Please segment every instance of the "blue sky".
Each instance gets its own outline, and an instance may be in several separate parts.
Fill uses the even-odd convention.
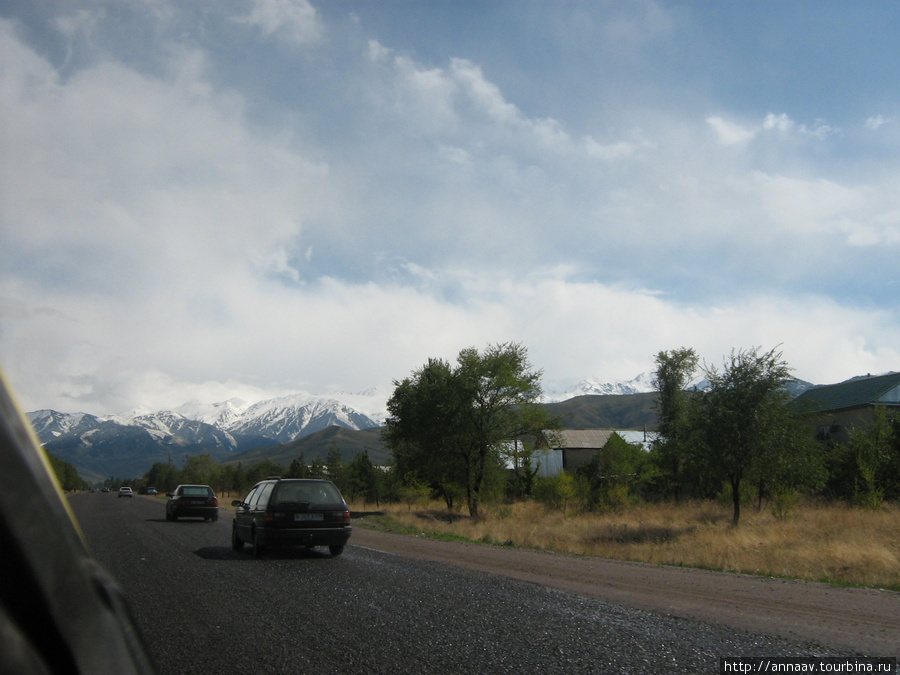
[[[798,378],[822,384],[900,368],[900,257],[900,11],[895,2],[308,2],[301,0],[0,2],[0,361],[24,408],[102,413],[176,406],[188,400],[254,399],[299,390],[322,394],[385,387],[433,357],[452,359],[464,347],[511,341],[524,343],[549,390],[585,379],[622,380],[650,370],[656,352],[688,345],[714,366],[733,349],[779,346]]]

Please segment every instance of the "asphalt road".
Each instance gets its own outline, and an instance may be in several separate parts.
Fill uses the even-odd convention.
[[[487,572],[373,550],[350,542],[342,557],[330,558],[324,549],[273,551],[258,560],[230,548],[230,518],[224,513],[218,524],[194,520],[165,521],[163,502],[148,497],[120,498],[116,494],[82,493],[69,499],[94,556],[118,580],[131,604],[160,673],[434,673],[718,673],[720,656],[837,656],[852,653],[818,645],[813,641],[794,641],[640,609]]]

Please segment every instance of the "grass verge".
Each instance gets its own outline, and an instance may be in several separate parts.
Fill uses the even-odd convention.
[[[854,586],[872,587],[900,592],[900,507],[888,504],[876,511],[835,503],[805,503],[793,510],[790,516],[777,518],[768,510],[745,509],[739,527],[732,527],[730,509],[715,502],[647,504],[607,513],[565,513],[532,501],[514,504],[483,507],[483,515],[476,520],[459,513],[450,513],[436,504],[410,508],[404,505],[381,505],[351,504],[355,525],[411,535],[517,547],[656,564],[698,568]]]

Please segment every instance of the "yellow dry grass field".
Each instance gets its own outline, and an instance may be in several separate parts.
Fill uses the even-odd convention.
[[[513,504],[483,507],[483,515],[476,520],[433,504],[423,507],[396,505],[375,505],[353,504],[350,509],[365,517],[354,517],[355,524],[422,536],[463,539],[477,542],[657,564],[693,567],[760,575],[900,590],[900,507],[888,504],[876,511],[835,503],[811,503],[798,506],[788,517],[777,518],[767,509],[744,508],[739,527],[732,527],[730,507],[714,502],[650,504],[607,513],[566,513],[531,501]]]

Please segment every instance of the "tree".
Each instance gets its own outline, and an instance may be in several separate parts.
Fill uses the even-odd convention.
[[[647,455],[640,445],[628,443],[619,434],[613,433],[602,449],[595,453],[590,462],[578,468],[575,474],[586,479],[590,488],[589,498],[594,506],[602,508],[617,508],[625,506],[641,489],[655,473],[656,469],[650,463]]]
[[[145,480],[148,486],[153,486],[163,493],[171,492],[179,483],[179,473],[176,467],[170,463],[154,463],[151,468],[145,475]]]
[[[689,451],[688,440],[689,432],[687,386],[690,382],[699,362],[698,356],[692,348],[680,348],[668,352],[662,351],[657,354],[655,361],[654,383],[659,393],[658,403],[659,439],[653,446],[654,458],[663,473],[666,483],[664,490],[677,500],[680,498],[684,480],[684,464]]]
[[[61,459],[50,453],[46,453],[49,461],[62,490],[67,491],[84,489],[86,484],[72,464]]]
[[[393,452],[399,468],[405,473],[409,471],[443,491],[458,485],[464,490],[470,515],[477,518],[486,475],[499,461],[499,449],[503,443],[553,425],[546,413],[537,403],[541,394],[540,371],[533,371],[524,347],[516,342],[488,346],[483,354],[471,347],[459,352],[455,369],[440,359],[430,359],[426,365],[401,382],[395,382],[395,391],[389,401],[384,440]]]
[[[202,454],[188,457],[180,475],[180,481],[185,484],[189,484],[212,485],[216,480],[217,475],[219,472],[219,466],[207,452]]]
[[[790,439],[789,429],[795,429],[799,411],[790,405],[785,386],[790,380],[790,369],[775,348],[761,355],[759,348],[732,352],[721,373],[715,367],[705,370],[710,387],[693,398],[691,423],[697,458],[710,472],[715,472],[727,480],[731,488],[733,508],[733,525],[737,527],[740,517],[742,482],[755,471],[763,471],[765,464],[778,454],[792,451],[784,443]]]
[[[306,463],[303,452],[298,457],[292,460],[286,475],[289,478],[308,478],[309,472],[309,468]]]
[[[347,464],[346,472],[347,490],[351,499],[362,497],[366,503],[372,502],[379,503],[379,488],[378,471],[369,458],[367,452],[361,451]]]
[[[336,485],[341,492],[345,491],[347,487],[347,463],[343,461],[340,449],[332,442],[325,460],[328,478]]]
[[[853,478],[853,497],[856,502],[871,508],[878,508],[884,499],[894,499],[900,496],[900,415],[896,414],[891,415],[884,405],[874,407],[872,424],[851,428],[847,451],[852,461],[850,467]]]
[[[321,457],[316,456],[314,459],[309,468],[309,472],[308,477],[315,479],[326,478],[327,474],[326,466]]]
[[[395,382],[395,390],[387,405],[389,414],[382,437],[394,456],[396,469],[405,484],[415,484],[418,492],[422,481],[442,496],[448,509],[453,509],[455,498],[465,480],[464,472],[455,457],[455,448],[463,442],[459,425],[463,406],[458,379],[449,363],[440,359],[429,359],[426,364],[401,382]]]

